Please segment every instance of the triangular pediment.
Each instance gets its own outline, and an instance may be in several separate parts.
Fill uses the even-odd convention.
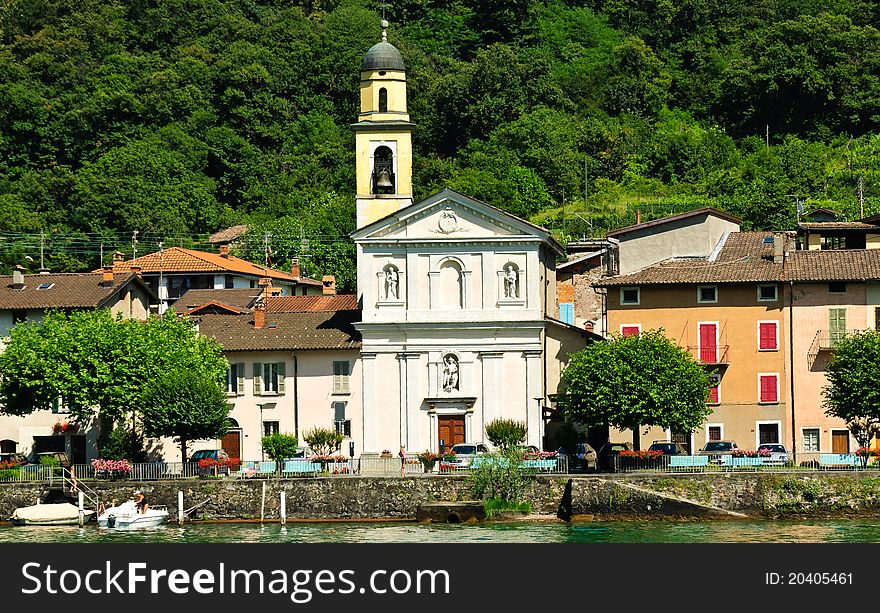
[[[546,230],[489,205],[449,189],[445,189],[437,193],[358,230],[351,235],[357,241],[368,241],[372,239],[390,239],[420,241],[435,241],[447,239],[464,240],[484,240],[496,238],[500,239],[513,237],[538,238],[553,244],[555,249],[559,246]]]

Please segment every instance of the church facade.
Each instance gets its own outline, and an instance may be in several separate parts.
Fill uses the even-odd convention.
[[[447,188],[419,202],[412,203],[412,132],[415,127],[406,111],[406,68],[398,51],[387,40],[383,30],[383,40],[368,51],[361,66],[361,109],[355,129],[357,154],[357,229],[352,235],[357,247],[358,291],[363,320],[355,325],[362,336],[362,449],[366,455],[403,446],[412,451],[447,449],[457,443],[486,442],[485,425],[496,417],[522,421],[528,426],[528,445],[545,446],[546,416],[569,353],[580,349],[598,337],[549,317],[556,309],[556,262],[564,252],[548,231]]]

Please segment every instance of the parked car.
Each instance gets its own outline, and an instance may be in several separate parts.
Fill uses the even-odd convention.
[[[608,442],[599,449],[598,456],[598,465],[601,470],[614,470],[614,457],[618,455],[621,451],[634,449],[633,443],[625,442],[616,443]]]
[[[223,449],[216,449],[214,450],[200,450],[193,453],[190,460],[192,462],[197,462],[202,459],[224,460],[229,458],[228,453]]]
[[[28,464],[28,459],[24,454],[15,452],[17,453],[6,453],[0,454],[0,463],[4,463],[8,465],[19,466]]]
[[[788,461],[788,453],[784,445],[777,443],[767,443],[759,445],[758,450],[759,453],[765,450],[771,454],[763,458],[763,464],[780,465],[785,465]]]
[[[51,463],[57,460],[57,464],[65,468],[70,468],[71,464],[69,458],[65,452],[41,452],[36,454],[35,461],[36,464]]]
[[[594,448],[587,443],[578,443],[573,454],[570,458],[570,469],[574,471],[598,470],[598,455]]]
[[[654,441],[652,445],[649,447],[649,451],[661,451],[665,455],[689,455],[684,446],[680,443],[673,441]]]
[[[445,470],[466,469],[470,468],[473,458],[490,453],[488,446],[483,443],[470,444],[464,443],[453,445],[449,452],[455,455],[452,459],[441,461],[440,466],[441,470]]]
[[[698,451],[697,455],[704,456],[709,456],[709,463],[721,464],[723,455],[732,455],[734,449],[738,448],[736,442],[727,440],[727,441],[721,440],[723,441],[711,441],[706,443],[702,449]]]

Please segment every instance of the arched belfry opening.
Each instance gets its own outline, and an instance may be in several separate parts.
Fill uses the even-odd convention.
[[[376,148],[374,155],[374,163],[372,181],[372,194],[391,194],[395,193],[395,178],[393,160],[393,153],[389,147],[383,145]]]
[[[388,112],[388,93],[386,88],[383,87],[379,89],[378,96],[378,109],[380,113],[384,113]]]

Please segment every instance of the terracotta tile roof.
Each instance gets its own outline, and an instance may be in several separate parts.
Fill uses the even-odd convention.
[[[207,272],[228,272],[257,277],[264,277],[267,271],[262,267],[234,256],[225,257],[218,254],[176,247],[172,247],[160,253],[156,252],[142,256],[132,260],[114,263],[114,272],[129,272],[132,266],[140,266],[143,274],[156,274],[162,271],[166,273]],[[269,278],[295,283],[322,286],[321,281],[295,276],[289,273],[269,268],[268,273]]]
[[[99,273],[57,273],[41,275],[24,275],[24,289],[12,289],[13,277],[8,275],[0,276],[0,310],[67,308],[98,308],[111,300],[120,289],[132,282],[143,284],[132,274],[114,274],[113,284],[106,288],[102,283],[103,275]],[[46,290],[37,288],[50,285]]]
[[[261,293],[261,288],[216,289],[190,289],[172,304],[179,313],[211,302],[223,304],[242,309],[249,309],[255,300]]]
[[[611,231],[606,233],[606,237],[614,237],[648,228],[703,215],[712,215],[739,224],[743,223],[741,219],[725,212],[710,207],[706,207],[689,211],[668,217],[649,221]]]
[[[869,230],[880,231],[880,227],[875,224],[858,221],[836,221],[832,222],[803,222],[798,224],[798,229],[813,230]]]
[[[359,308],[357,295],[338,295],[308,296],[278,296],[270,298],[266,309],[271,312],[310,312],[355,310]]]
[[[670,259],[629,274],[605,278],[595,284],[600,287],[630,285],[678,284],[771,282],[782,280],[783,264],[772,262],[772,244],[763,243],[765,237],[773,237],[771,232],[739,232],[730,234],[714,262],[704,258],[688,258]]]
[[[249,229],[249,225],[236,225],[214,233],[210,235],[209,242],[213,244],[218,244],[229,243],[246,233]]]
[[[880,280],[880,250],[876,249],[863,250],[806,250],[790,252],[787,257],[786,268],[786,280],[805,282],[816,281],[857,281]]]
[[[227,315],[217,314],[203,315],[197,318],[200,333],[215,338],[226,351],[316,350],[360,349],[361,337],[352,324],[361,321],[361,310],[338,311],[287,313],[266,313],[266,326],[260,329],[253,328],[253,315]]]

